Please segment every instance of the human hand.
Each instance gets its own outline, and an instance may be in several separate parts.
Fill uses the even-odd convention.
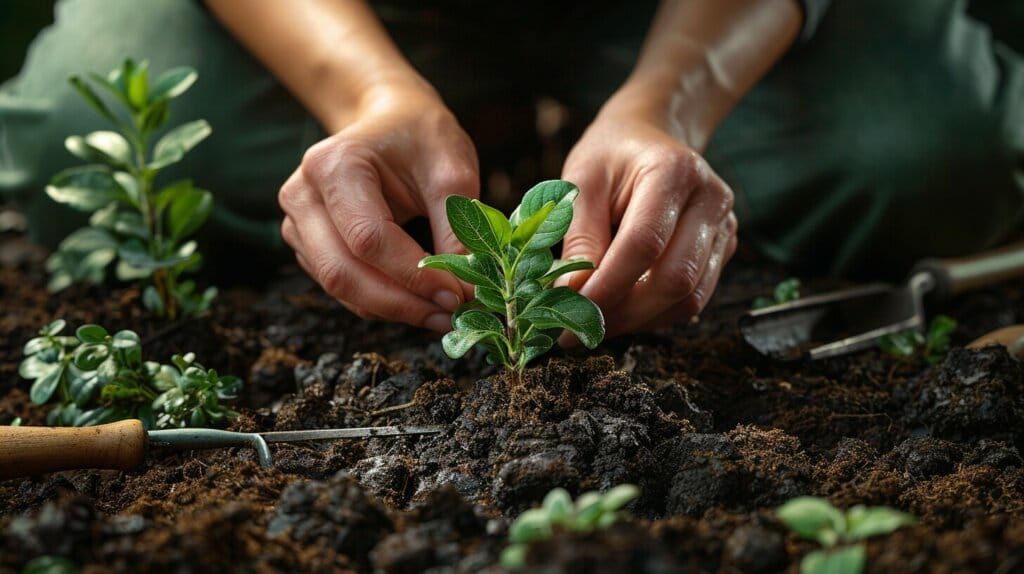
[[[478,162],[474,145],[435,93],[419,85],[397,89],[390,88],[371,91],[343,129],[307,150],[301,164],[279,191],[279,203],[286,214],[281,229],[283,238],[295,251],[299,265],[331,295],[361,318],[392,320],[443,332],[451,329],[450,315],[464,299],[461,282],[445,272],[418,267],[418,261],[428,254],[399,226],[420,214],[429,217],[436,253],[460,251],[461,247],[446,221],[444,197],[452,194],[479,197]]]
[[[605,314],[608,336],[668,325],[698,315],[714,291],[722,268],[735,252],[737,221],[732,211],[733,192],[698,153],[669,134],[668,129],[642,114],[606,106],[569,154],[561,177],[578,185],[581,191],[574,208],[576,214],[564,240],[563,257],[584,257],[597,263],[597,271],[576,273],[562,280],[596,302]],[[570,342],[572,337],[563,334],[562,344]]]

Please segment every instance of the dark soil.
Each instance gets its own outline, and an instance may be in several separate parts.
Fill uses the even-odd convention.
[[[1024,572],[1024,367],[999,349],[955,350],[939,365],[870,352],[823,362],[776,364],[760,357],[742,343],[734,324],[753,296],[766,293],[784,274],[747,257],[733,265],[703,319],[670,332],[612,340],[593,353],[563,353],[540,361],[516,384],[474,357],[455,363],[444,357],[436,340],[407,328],[359,321],[293,270],[264,289],[225,289],[209,317],[168,324],[146,316],[133,288],[79,287],[52,297],[45,293],[40,251],[11,235],[0,241],[0,425],[20,416],[26,424],[43,424],[46,409],[28,403],[28,384],[16,375],[22,344],[47,322],[63,316],[73,328],[87,321],[140,332],[147,354],[164,359],[177,352],[194,351],[206,366],[245,377],[247,384],[233,429],[250,431],[392,424],[443,424],[447,430],[435,437],[306,443],[273,446],[276,468],[261,469],[250,450],[226,449],[187,453],[152,452],[143,466],[131,472],[75,471],[0,483],[0,572],[17,572],[36,555],[64,555],[87,572],[339,572],[496,572],[509,521],[558,485],[575,494],[627,482],[640,485],[643,495],[628,508],[636,519],[587,535],[562,533],[529,549],[531,572],[796,572],[801,556],[814,547],[787,534],[770,511],[801,493],[826,496],[838,505],[889,505],[917,515],[919,524],[868,542],[868,572]],[[1019,283],[974,293],[943,309],[962,323],[954,338],[958,347],[993,328],[1024,321],[1024,293]],[[836,286],[824,281],[810,284],[810,292]]]

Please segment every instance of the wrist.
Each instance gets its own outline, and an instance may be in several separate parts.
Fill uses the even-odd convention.
[[[708,103],[716,98],[704,90],[696,90],[694,85],[688,85],[677,76],[673,79],[668,75],[658,76],[634,74],[604,105],[598,115],[599,120],[612,122],[639,121],[656,127],[697,151],[703,151],[720,119],[718,110]]]
[[[411,67],[398,65],[390,69],[380,70],[371,75],[365,75],[357,84],[350,83],[338,90],[339,96],[321,120],[328,133],[336,133],[358,120],[361,116],[376,113],[383,109],[391,109],[404,106],[409,107],[413,106],[422,107],[443,106],[440,96],[432,86]]]

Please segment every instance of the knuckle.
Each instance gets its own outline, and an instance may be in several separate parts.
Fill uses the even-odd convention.
[[[587,235],[581,234],[573,234],[575,235],[566,236],[563,241],[563,252],[575,256],[583,256],[593,260],[595,259],[600,250],[597,241],[593,238]]]
[[[669,170],[671,179],[678,184],[690,184],[696,182],[702,182],[707,179],[708,167],[704,159],[696,152],[686,147],[674,146],[661,149],[656,152],[655,162],[663,168]]]
[[[306,201],[304,187],[293,178],[287,181],[280,189],[278,195],[278,202],[282,210],[286,212],[300,206]]]
[[[328,178],[334,170],[338,157],[344,154],[343,144],[339,144],[329,139],[313,144],[304,154],[301,163],[301,169],[304,176],[311,181],[319,181]]]
[[[479,184],[479,178],[476,170],[467,166],[461,166],[443,170],[438,177],[434,187],[440,196],[446,196],[455,193],[462,195],[466,195],[475,196],[477,188]]]
[[[699,278],[700,271],[695,261],[689,260],[669,267],[666,274],[666,278],[670,283],[672,289],[680,295],[687,295],[695,292]]]
[[[340,300],[346,300],[350,298],[349,296],[353,286],[352,278],[346,267],[341,261],[333,259],[324,259],[315,264],[315,277],[327,293]]]
[[[637,257],[647,261],[653,260],[659,256],[665,249],[669,239],[667,234],[662,231],[661,227],[663,227],[659,222],[651,221],[639,221],[637,225],[630,234],[629,239],[633,251]]]
[[[352,253],[361,259],[372,259],[382,252],[385,240],[385,231],[383,222],[369,219],[361,218],[353,221],[346,229],[346,242]]]

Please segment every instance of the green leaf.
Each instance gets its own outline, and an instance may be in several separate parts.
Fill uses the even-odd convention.
[[[547,335],[541,333],[533,335],[524,343],[524,347],[520,361],[520,368],[524,367],[534,359],[548,352],[554,345],[554,340]]]
[[[40,330],[39,334],[45,336],[56,336],[64,329],[66,325],[66,321],[63,319],[57,319],[52,322]]]
[[[506,308],[504,299],[499,291],[488,287],[477,285],[474,291],[476,300],[480,301],[486,309],[492,312],[502,314],[506,313]]]
[[[525,565],[526,555],[529,546],[525,544],[511,544],[501,551],[500,562],[503,567],[509,569],[517,569]]]
[[[564,488],[555,488],[550,491],[543,500],[542,507],[547,514],[549,521],[553,524],[565,524],[571,519],[573,512],[573,506],[570,494]]]
[[[788,501],[776,509],[776,516],[791,530],[801,537],[821,541],[823,531],[830,531],[841,535],[845,529],[845,518],[842,512],[833,506],[828,500],[819,497],[801,496]]]
[[[86,371],[92,371],[98,368],[100,364],[109,357],[109,348],[104,344],[88,343],[77,348],[74,353],[73,358],[73,364],[79,369]]]
[[[478,310],[468,310],[454,318],[453,323],[454,329],[442,338],[442,346],[448,356],[454,359],[460,358],[476,344],[486,339],[491,339],[498,345],[504,336],[502,323],[492,314]]]
[[[115,238],[105,231],[101,229],[91,228],[88,227],[77,230],[65,238],[60,244],[59,249],[65,251],[88,253],[100,250],[115,249],[118,244]]]
[[[602,497],[601,503],[602,509],[606,512],[614,512],[619,510],[635,499],[639,497],[640,491],[637,486],[630,484],[623,484],[615,487],[606,492]]]
[[[510,223],[503,213],[498,210],[479,201],[474,199],[472,201],[488,220],[492,231],[497,238],[499,244],[502,248],[508,245],[511,241],[512,229]]]
[[[119,84],[121,74],[121,70],[115,70],[106,77],[93,73],[89,75],[92,80],[107,90],[126,106],[131,109],[131,104],[126,93]]]
[[[460,279],[474,285],[482,286],[501,291],[504,282],[496,263],[490,258],[485,256],[448,254],[427,256],[419,262],[418,266],[448,271]]]
[[[751,308],[755,310],[760,309],[766,308],[772,306],[776,304],[772,298],[763,296],[758,296],[752,301]]]
[[[941,361],[949,351],[951,335],[957,326],[957,321],[946,315],[936,315],[931,322],[928,331],[925,341],[925,356],[929,363],[935,364]]]
[[[121,330],[112,337],[112,347],[123,355],[125,363],[129,365],[137,365],[141,364],[141,340],[137,333],[129,330]]]
[[[537,280],[545,274],[551,269],[554,260],[550,249],[545,248],[538,250],[526,252],[521,255],[515,270],[515,282],[517,285],[529,280]]]
[[[83,212],[92,212],[114,202],[120,202],[129,203],[129,198],[125,191],[117,182],[105,166],[90,165],[71,168],[62,171],[55,175],[50,184],[46,188],[47,195],[55,201]]]
[[[600,493],[591,491],[583,494],[576,500],[576,513],[574,529],[581,531],[586,531],[593,528],[603,513],[601,504],[602,498]]]
[[[186,153],[197,145],[212,133],[210,125],[204,120],[197,120],[183,124],[172,130],[161,138],[154,147],[154,160],[149,165],[149,169],[159,169],[181,160]]]
[[[887,507],[866,507],[858,505],[848,510],[846,514],[846,537],[850,540],[861,540],[877,535],[890,533],[902,527],[915,523],[915,517]]]
[[[799,279],[795,278],[789,278],[777,284],[773,293],[776,303],[784,303],[794,301],[800,298],[800,291],[801,283]]]
[[[100,326],[95,324],[87,324],[80,327],[76,330],[76,335],[82,342],[99,344],[100,343],[105,343],[108,334],[107,330]]]
[[[204,223],[211,213],[213,205],[213,198],[210,192],[194,188],[189,188],[180,191],[170,206],[168,213],[168,228],[174,241],[177,241],[192,234]]]
[[[866,561],[866,554],[865,547],[861,544],[832,550],[819,550],[808,553],[801,562],[800,569],[800,574],[862,574]]]
[[[605,329],[603,316],[599,308],[591,301],[574,290],[567,287],[559,287],[543,291],[527,305],[520,317],[541,329],[566,329],[574,333],[585,346],[592,349],[596,347],[604,337]]]
[[[560,241],[567,231],[573,217],[572,203],[579,194],[579,189],[572,183],[562,180],[550,180],[539,183],[526,193],[521,204],[512,215],[511,222],[513,226],[518,226],[543,209],[548,202],[555,202],[555,206],[547,217],[536,231],[528,244],[530,250],[550,247]]]
[[[22,422],[22,421],[21,417],[14,417],[14,418],[10,423],[9,427],[10,426],[14,427],[21,426]]]
[[[49,555],[45,555],[31,559],[22,569],[21,574],[74,574],[77,570],[75,563],[63,557]]]
[[[52,363],[42,372],[40,377],[36,378],[30,390],[30,399],[33,403],[38,405],[45,404],[51,397],[59,385],[65,371],[65,366],[63,362],[60,363]]]
[[[535,509],[525,510],[513,523],[509,529],[509,540],[513,543],[527,543],[550,538],[553,533],[550,520],[546,511],[542,509]]]
[[[131,239],[121,244],[118,249],[117,254],[125,263],[139,269],[146,270],[153,270],[172,267],[180,263],[187,261],[191,258],[191,254],[187,255],[177,255],[161,259],[155,258],[149,254],[144,245],[139,241],[135,239]]]
[[[134,68],[128,78],[127,91],[128,96],[133,108],[137,110],[142,110],[147,105],[149,96],[148,92],[149,88],[148,81],[148,62],[142,61],[139,65]]]
[[[86,101],[91,106],[106,119],[116,124],[121,124],[117,118],[93,90],[90,86],[83,81],[79,76],[73,76],[68,80],[71,84]]]
[[[73,154],[87,160],[99,160],[117,166],[131,166],[131,148],[128,142],[121,134],[111,131],[97,131],[89,134],[83,138],[79,136],[69,136],[65,141],[66,148]]]
[[[177,97],[186,91],[194,84],[197,79],[198,75],[195,70],[189,67],[178,67],[168,70],[162,74],[153,82],[150,97],[150,102],[156,102]]]
[[[513,231],[511,242],[513,246],[520,250],[530,242],[540,226],[547,218],[556,205],[556,201],[549,201],[539,210],[524,221],[517,225]]]
[[[895,356],[901,357],[912,356],[918,347],[925,343],[925,337],[921,333],[914,329],[907,330],[882,336],[877,341],[878,346],[886,353]]]
[[[446,210],[449,223],[454,233],[461,243],[473,253],[478,255],[489,254],[499,260],[502,258],[503,251],[500,239],[495,233],[488,218],[478,204],[467,198],[459,195],[451,195],[446,198]]]
[[[113,219],[113,230],[121,235],[147,241],[150,237],[150,231],[141,214],[137,212],[127,211],[122,211],[117,213]]]
[[[551,284],[554,280],[563,275],[569,273],[582,270],[591,270],[596,268],[593,262],[583,259],[572,258],[574,259],[563,259],[554,260],[550,270],[544,275],[538,279],[539,283],[543,286]]]

